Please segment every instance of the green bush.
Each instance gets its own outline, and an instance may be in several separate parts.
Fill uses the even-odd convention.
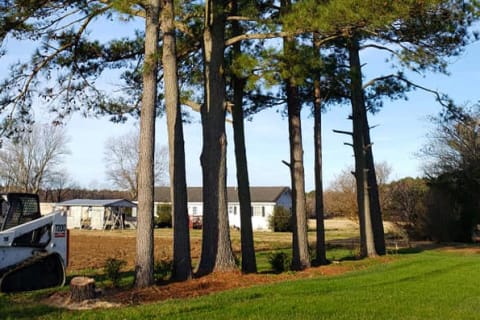
[[[166,259],[162,259],[160,260],[155,262],[154,267],[154,273],[155,281],[158,282],[162,280],[164,280],[171,276],[173,265],[173,261]]]
[[[126,265],[126,261],[121,259],[113,258],[108,258],[105,263],[103,268],[106,276],[112,283],[113,287],[118,287],[119,285],[120,280],[121,276],[121,269]]]
[[[290,232],[293,230],[292,215],[291,211],[288,209],[282,206],[275,206],[273,213],[269,220],[269,228],[275,232]]]
[[[279,251],[281,252],[275,252],[270,254],[268,258],[269,263],[273,271],[277,273],[286,272],[284,271],[290,270],[291,266],[291,258],[287,253],[283,252]]]
[[[171,228],[172,226],[172,206],[169,204],[162,204],[157,206],[157,214],[155,218],[155,225],[159,228]]]

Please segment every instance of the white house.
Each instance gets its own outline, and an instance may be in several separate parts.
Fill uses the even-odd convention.
[[[70,229],[78,228],[85,229],[100,229],[98,230],[130,227],[134,227],[136,222],[126,218],[126,212],[130,210],[134,211],[136,206],[133,202],[123,199],[105,199],[101,200],[85,199],[74,199],[55,204],[57,208],[61,208],[67,211],[67,228]]]
[[[287,187],[281,186],[275,187],[250,187],[252,210],[252,225],[254,230],[269,230],[269,219],[272,215],[275,206],[282,206],[290,210],[292,206],[291,190]],[[187,189],[188,195],[188,213],[191,219],[194,219],[203,216],[203,192],[201,187],[190,187]],[[227,187],[228,210],[229,222],[231,227],[240,228],[240,206],[236,187]],[[155,190],[155,211],[158,204],[170,204],[170,191],[169,187],[157,187]]]

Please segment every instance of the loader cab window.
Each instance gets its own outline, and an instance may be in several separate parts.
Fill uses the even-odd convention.
[[[40,217],[39,203],[38,196],[29,194],[15,193],[10,193],[6,195],[2,195],[1,199],[0,208],[2,212],[2,225],[0,226],[1,230],[6,230],[36,219]]]
[[[8,211],[9,206],[7,201],[1,197],[0,198],[0,231],[3,230],[3,226],[4,222],[6,219]]]
[[[5,199],[1,198],[0,199],[0,216],[3,218],[7,215],[9,207],[9,205],[7,201]]]
[[[4,230],[6,222],[8,218],[8,215],[10,206],[7,200],[7,196],[5,195],[1,195],[0,198],[0,231]]]

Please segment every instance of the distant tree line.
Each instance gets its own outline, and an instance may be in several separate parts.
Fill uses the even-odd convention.
[[[462,242],[480,241],[480,106],[476,104],[465,108],[455,108],[430,119],[436,125],[428,138],[427,144],[420,150],[418,155],[424,162],[424,177],[407,177],[396,181],[388,182],[389,166],[383,162],[378,168],[377,173],[381,173],[378,178],[381,204],[385,219],[396,224],[410,240],[432,240],[442,242],[457,241]],[[349,170],[344,170],[324,192],[325,214],[331,217],[345,217],[356,220],[358,215],[355,200],[356,194],[354,178]],[[314,217],[314,191],[307,196],[307,205],[310,217]]]

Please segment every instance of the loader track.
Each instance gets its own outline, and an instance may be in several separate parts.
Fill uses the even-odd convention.
[[[0,270],[0,292],[10,293],[15,292],[28,291],[41,289],[58,286],[62,286],[65,282],[65,271],[61,258],[57,255],[59,254],[36,251],[33,256],[17,264],[2,270]]]

